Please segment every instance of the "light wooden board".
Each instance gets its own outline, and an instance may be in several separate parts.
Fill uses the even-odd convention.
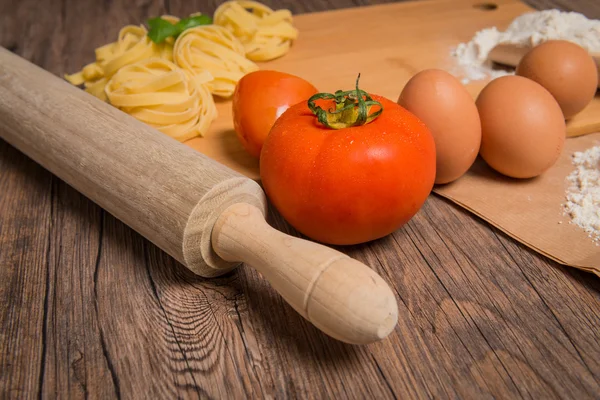
[[[469,41],[477,31],[494,25],[503,31],[515,17],[534,9],[518,1],[510,0],[495,1],[498,7],[492,11],[480,6],[481,2],[474,0],[432,0],[371,6],[300,15],[294,16],[294,22],[300,33],[290,52],[283,57],[260,65],[261,69],[274,69],[298,75],[312,82],[319,90],[328,91],[353,88],[357,73],[361,73],[361,88],[396,100],[407,81],[418,71],[428,68],[439,68],[454,71],[457,63],[451,56],[451,50],[460,43]],[[259,178],[258,161],[245,153],[233,130],[231,101],[221,100],[218,104],[219,117],[213,124],[209,133],[203,138],[196,138],[187,142],[190,146],[237,171],[255,179]],[[597,95],[593,103],[569,124],[569,132],[574,135],[586,131],[600,130],[600,99]],[[487,81],[468,83],[467,88],[473,96],[477,95]]]

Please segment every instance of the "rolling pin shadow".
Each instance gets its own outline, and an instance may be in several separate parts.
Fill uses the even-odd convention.
[[[397,324],[398,312],[396,298],[387,283],[369,267],[332,248],[286,234],[274,229],[266,222],[267,200],[262,188],[257,183],[158,131],[22,58],[0,47],[0,137],[28,156],[136,231],[198,275],[209,278],[221,275],[244,263],[257,269],[297,312],[329,336],[350,344],[367,344],[386,338]]]

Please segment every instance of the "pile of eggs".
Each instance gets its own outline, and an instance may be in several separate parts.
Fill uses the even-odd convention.
[[[513,75],[497,78],[488,83],[474,100],[458,79],[443,70],[430,69],[419,72],[408,81],[398,99],[399,104],[413,113],[427,125],[435,140],[437,155],[436,184],[445,184],[456,180],[466,173],[479,155],[491,168],[506,176],[523,179],[539,176],[555,164],[563,148],[566,136],[566,121],[581,111],[592,101],[598,86],[598,70],[594,59],[579,45],[567,41],[556,40],[545,42],[533,48],[522,58]]]

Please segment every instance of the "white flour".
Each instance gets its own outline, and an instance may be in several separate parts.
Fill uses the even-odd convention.
[[[462,77],[465,84],[470,81],[496,77],[515,73],[512,71],[492,69],[491,63],[487,59],[489,52],[498,44],[516,44],[533,47],[545,41],[558,39],[571,41],[577,43],[591,52],[600,52],[600,21],[589,19],[582,14],[574,12],[565,12],[554,9],[526,13],[514,19],[505,32],[501,32],[495,27],[486,28],[476,33],[470,42],[460,44],[452,50],[452,56],[456,58],[461,71],[455,71],[456,74]]]
[[[580,227],[598,244],[600,243],[600,146],[595,146],[584,152],[576,152],[573,156],[573,164],[577,168],[566,178],[570,185],[566,195],[567,201],[565,205],[565,211],[571,218],[572,222]]]

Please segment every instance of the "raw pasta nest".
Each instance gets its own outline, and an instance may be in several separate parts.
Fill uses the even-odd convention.
[[[210,125],[217,115],[215,104],[207,85],[212,78],[207,71],[193,76],[167,60],[159,58],[150,58],[121,68],[109,81],[106,86],[105,91],[110,103],[139,120],[151,126],[181,142],[206,133]]]
[[[298,36],[298,32],[292,23],[292,15],[290,11],[285,9],[275,11],[259,2],[253,1],[239,0],[241,1],[229,1],[220,5],[214,13],[214,23],[230,30],[244,45],[246,58],[255,61],[268,61],[282,56],[288,52],[292,43]]]
[[[207,25],[188,29],[179,36],[175,42],[173,50],[173,56],[175,63],[184,69],[194,74],[208,71],[215,78],[209,84],[212,94],[223,97],[229,97],[233,94],[237,82],[246,74],[259,69],[257,65],[245,57],[244,48],[240,41],[227,29],[217,25]]]
[[[140,26],[129,25],[122,28],[119,33],[117,41],[95,49],[96,61],[87,65],[79,72],[65,77],[70,82],[75,85],[84,84],[86,91],[91,94],[105,101],[107,100],[106,95],[104,91],[107,81],[121,68],[149,58],[157,57],[172,61],[172,41],[159,44],[152,42],[147,35],[146,27]]]

